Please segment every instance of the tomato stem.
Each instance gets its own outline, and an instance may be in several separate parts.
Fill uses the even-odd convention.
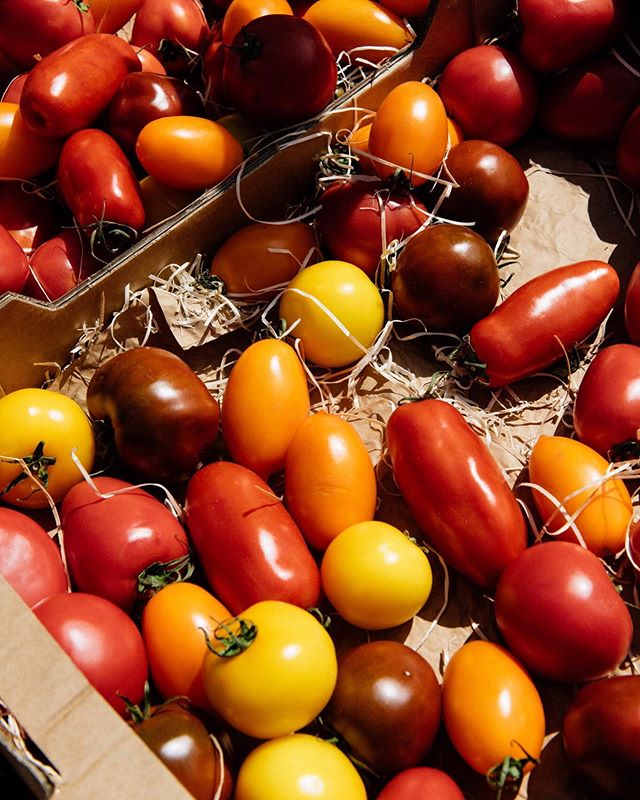
[[[254,622],[236,616],[219,623],[214,631],[215,642],[212,643],[205,630],[205,638],[207,646],[211,652],[220,657],[226,658],[236,656],[248,649],[258,634],[258,629]],[[218,644],[223,645],[222,649],[218,649]]]
[[[42,487],[47,488],[49,475],[48,474],[48,468],[56,463],[56,457],[44,455],[44,441],[40,441],[36,446],[32,454],[21,458],[26,468],[6,485],[0,492],[0,497],[5,495],[27,478],[31,476],[35,477]]]
[[[477,380],[481,383],[488,384],[489,382],[486,373],[486,364],[479,359],[475,352],[467,334],[462,340],[459,346],[455,349],[451,355],[452,359],[456,365],[462,367],[471,378]]]
[[[306,610],[315,617],[325,629],[329,628],[332,622],[332,619],[330,615],[323,612],[317,607],[311,607]]]
[[[636,439],[629,439],[616,444],[608,451],[607,456],[608,460],[612,462],[617,462],[631,460],[635,460],[640,458],[640,442]]]
[[[490,788],[497,790],[496,800],[500,800],[505,789],[514,790],[523,778],[525,767],[529,764],[539,765],[539,759],[531,756],[521,744],[516,742],[526,756],[520,759],[507,755],[502,762],[489,770],[486,776],[487,782]]]
[[[241,53],[240,64],[244,65],[259,57],[263,47],[262,43],[255,34],[247,32],[246,27],[242,26],[241,31],[244,40],[241,46],[236,46],[232,45],[228,48]]]
[[[81,0],[73,0],[73,1],[79,12],[87,14],[90,10],[90,5],[86,3]]]
[[[170,583],[189,580],[195,569],[190,552],[188,552],[184,555],[166,562],[155,561],[137,575],[137,592],[147,599]]]

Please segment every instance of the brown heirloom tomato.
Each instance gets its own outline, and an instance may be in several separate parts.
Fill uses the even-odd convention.
[[[95,419],[108,420],[113,429],[115,447],[121,462],[135,474],[153,481],[186,479],[209,457],[218,434],[219,406],[200,379],[182,359],[167,351],[153,347],[140,347],[121,352],[99,366],[92,377],[87,392],[87,405],[90,415]]]

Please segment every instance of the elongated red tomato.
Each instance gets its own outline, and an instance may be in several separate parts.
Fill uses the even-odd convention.
[[[103,265],[99,260],[93,257],[81,231],[75,228],[66,228],[58,235],[48,240],[38,247],[29,260],[30,273],[25,288],[25,293],[40,300],[55,301],[73,289]]]
[[[619,276],[609,264],[597,260],[587,260],[555,268],[532,279],[520,287],[492,312],[473,326],[468,337],[475,355],[472,361],[483,363],[484,369],[481,380],[492,387],[500,387],[531,375],[556,362],[598,327],[612,308],[620,288]]]
[[[422,529],[426,539],[451,566],[477,585],[484,587],[494,586],[504,568],[526,548],[526,535],[524,521],[516,500],[490,451],[467,423],[461,413],[447,402],[437,399],[427,399],[418,402],[401,405],[391,415],[387,424],[387,440],[395,480],[416,521]]]
[[[185,519],[192,543],[215,595],[234,614],[240,613],[253,603],[266,599],[280,600],[306,608],[315,606],[319,600],[320,582],[319,570],[300,532],[282,502],[257,474],[242,465],[221,461],[204,466],[189,481],[186,494]]]
[[[26,254],[4,226],[0,223],[0,294],[6,291],[18,292],[22,290],[29,276],[29,266]]]

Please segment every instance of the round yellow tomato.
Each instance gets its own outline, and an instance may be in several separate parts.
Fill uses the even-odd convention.
[[[222,22],[222,41],[225,46],[230,46],[238,32],[249,22],[259,17],[272,14],[279,14],[292,15],[293,11],[289,3],[285,0],[232,0],[225,13]]]
[[[29,179],[39,175],[56,164],[61,150],[62,144],[61,140],[42,137],[32,132],[25,123],[20,112],[18,103],[0,102],[0,179],[10,178]]]
[[[343,367],[361,358],[370,347],[381,330],[384,322],[384,306],[379,291],[363,270],[348,262],[329,260],[312,265],[299,272],[286,288],[280,301],[279,314],[288,327],[296,324],[291,334],[301,340],[305,359],[323,367]]]
[[[256,738],[275,738],[304,728],[322,711],[332,694],[337,678],[337,658],[332,639],[320,622],[306,610],[282,601],[261,601],[249,607],[237,618],[227,621],[226,630],[219,630],[212,642],[213,651],[208,652],[203,663],[203,678],[205,691],[212,708],[226,722],[240,732]],[[236,646],[238,638],[244,638],[247,645],[241,648]],[[224,654],[227,644],[231,649]]]
[[[609,462],[593,449],[579,441],[559,436],[541,436],[533,447],[529,462],[529,474],[531,482],[540,486],[557,499],[557,504],[537,490],[533,490],[534,501],[547,532],[553,533],[566,525],[566,517],[557,508],[561,504],[570,516],[585,506],[575,519],[575,525],[588,549],[600,557],[616,553],[624,548],[627,527],[633,513],[630,495],[623,481],[615,478],[603,480],[611,466]],[[577,542],[577,535],[570,529],[558,536],[565,540]]]
[[[328,600],[346,621],[358,627],[375,630],[388,628],[400,625],[412,618],[428,600],[432,586],[432,571],[425,553],[400,530],[389,524],[379,521],[368,521],[355,524],[341,532],[327,547],[321,565],[322,586]]]
[[[136,144],[136,155],[144,169],[159,183],[178,189],[189,190],[203,190],[213,186],[229,176],[243,161],[244,155],[242,146],[227,129],[212,120],[185,115],[177,115],[152,120],[140,131]]]
[[[94,435],[89,419],[78,403],[60,392],[36,388],[27,388],[11,392],[0,399],[0,459],[22,458],[30,466],[27,473],[20,464],[10,460],[0,460],[0,487],[6,491],[1,500],[16,506],[27,508],[45,508],[49,501],[40,486],[44,486],[54,502],[60,501],[71,487],[84,478],[72,458],[73,452],[87,471],[92,469],[95,453]],[[7,487],[22,475],[25,475],[7,492]]]

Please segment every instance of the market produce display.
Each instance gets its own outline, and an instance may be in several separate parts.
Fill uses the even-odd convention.
[[[303,197],[269,217],[254,218],[242,203],[242,178],[225,190],[246,216],[212,252],[194,252],[189,264],[157,263],[145,289],[123,294],[122,311],[84,330],[67,364],[53,365],[46,386],[8,391],[0,400],[0,571],[96,690],[196,798],[205,800],[505,800],[631,800],[640,778],[638,664],[640,541],[638,469],[639,272],[637,246],[618,251],[596,223],[635,234],[637,188],[640,18],[630,1],[585,0],[584,17],[573,17],[576,3],[520,0],[515,25],[450,57],[439,75],[390,75],[375,108],[356,107],[351,128],[329,135]],[[0,248],[8,290],[24,279],[39,299],[68,288],[146,229],[142,172],[160,186],[196,194],[231,176],[248,153],[237,126],[222,120],[220,86],[234,113],[274,134],[321,114],[336,97],[345,50],[375,67],[410,42],[430,2],[332,2],[139,0],[86,10],[79,33],[70,23],[35,27],[40,57],[30,65],[24,41],[0,42],[0,54],[27,73],[18,100],[0,103],[25,140],[0,133],[0,164],[27,164],[18,182],[0,182]],[[614,64],[627,73],[615,91],[594,110],[591,64]],[[572,188],[562,200],[571,234],[537,183],[536,176]],[[55,103],[58,62],[75,65],[70,93]],[[564,157],[565,171],[532,162],[537,146]],[[16,24],[20,4],[0,0],[0,24]],[[584,178],[599,183],[601,206],[581,188]],[[112,67],[97,75],[93,58],[102,49]],[[56,178],[53,212],[42,178]],[[584,31],[575,43],[565,37],[570,24]],[[527,246],[554,238],[539,254]],[[137,47],[157,59],[142,64]]]

